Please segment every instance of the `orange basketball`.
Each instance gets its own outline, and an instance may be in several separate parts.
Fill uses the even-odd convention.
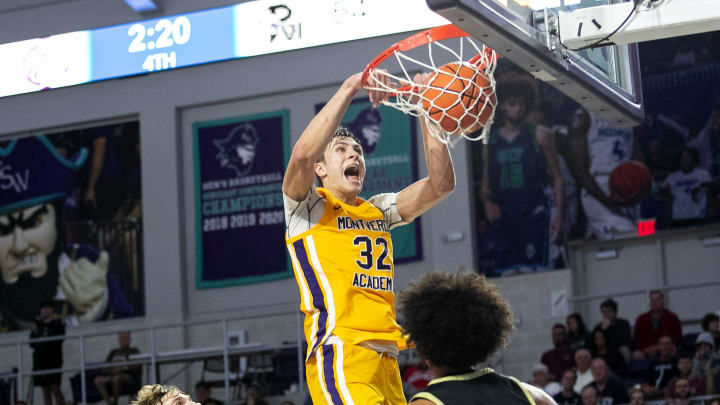
[[[651,191],[652,181],[652,174],[646,165],[639,161],[629,161],[619,165],[611,172],[609,180],[609,187],[611,194],[626,200],[630,203],[636,203]]]
[[[470,66],[454,62],[442,66],[431,78],[426,89],[422,95],[423,108],[434,122],[438,124],[445,132],[452,133],[464,132],[470,133],[484,126],[492,115],[496,102],[496,96],[486,75],[478,69]]]

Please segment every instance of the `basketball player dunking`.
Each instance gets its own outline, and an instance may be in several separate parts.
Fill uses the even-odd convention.
[[[351,101],[362,87],[361,74],[355,74],[347,79],[326,105],[311,121],[294,146],[283,182],[283,188],[287,231],[286,239],[301,297],[301,309],[305,314],[304,328],[307,343],[306,372],[308,387],[315,404],[405,404],[396,355],[407,346],[395,318],[393,283],[394,279],[393,250],[389,230],[410,222],[449,195],[455,186],[454,170],[447,146],[429,134],[423,122],[422,129],[428,176],[395,193],[377,195],[366,201],[359,197],[366,172],[362,147],[353,134],[338,126]],[[386,92],[369,91],[369,98],[375,107],[390,96]],[[415,83],[427,83],[428,75],[415,76]],[[323,187],[317,189],[313,184],[316,175]],[[383,76],[384,84],[389,84],[388,78]]]
[[[635,221],[639,215],[637,206],[628,206],[626,202],[609,194],[609,176],[613,169],[622,163],[632,160],[642,160],[633,133],[632,129],[616,128],[601,118],[582,109],[578,109],[574,114],[569,132],[570,158],[569,162],[572,170],[582,188],[581,201],[588,223],[588,233],[602,240],[634,234],[636,230]]]

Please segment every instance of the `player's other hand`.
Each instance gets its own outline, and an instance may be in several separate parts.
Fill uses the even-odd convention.
[[[364,87],[368,93],[369,100],[375,109],[384,101],[388,100],[392,95],[397,86],[396,84],[392,82],[386,70],[382,69],[371,70]]]
[[[417,104],[420,100],[422,95],[427,88],[432,76],[434,76],[430,73],[421,73],[415,75],[413,79],[413,90],[412,95],[409,100],[409,103],[413,105]]]
[[[484,203],[485,214],[487,219],[491,224],[499,220],[502,216],[501,211],[498,205],[492,201],[486,200]]]

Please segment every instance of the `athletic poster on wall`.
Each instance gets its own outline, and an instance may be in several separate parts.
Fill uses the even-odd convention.
[[[48,304],[68,327],[102,321],[144,315],[144,288],[139,130],[138,121],[115,124],[16,139],[0,142],[0,285],[0,332],[33,329],[42,307]]]
[[[417,149],[417,128],[415,118],[389,107],[384,106],[374,109],[367,98],[353,100],[341,122],[342,126],[351,130],[361,142],[365,158],[366,175],[360,198],[367,199],[379,193],[398,192],[418,179],[418,173],[416,155]],[[393,254],[395,263],[401,263],[422,260],[420,217],[410,224],[393,229],[391,233],[394,250]],[[323,107],[324,103],[316,105],[316,113]]]
[[[193,123],[195,179],[196,243],[196,288],[211,288],[276,280],[292,276],[287,257],[284,236],[285,231],[282,192],[282,181],[285,165],[289,156],[289,110],[278,111],[221,120]]]

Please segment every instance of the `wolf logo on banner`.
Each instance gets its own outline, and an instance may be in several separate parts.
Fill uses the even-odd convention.
[[[233,169],[239,178],[250,172],[255,158],[257,144],[259,139],[255,127],[250,123],[244,123],[234,128],[225,139],[214,140],[213,142],[219,151],[216,157],[221,167],[227,167]]]

